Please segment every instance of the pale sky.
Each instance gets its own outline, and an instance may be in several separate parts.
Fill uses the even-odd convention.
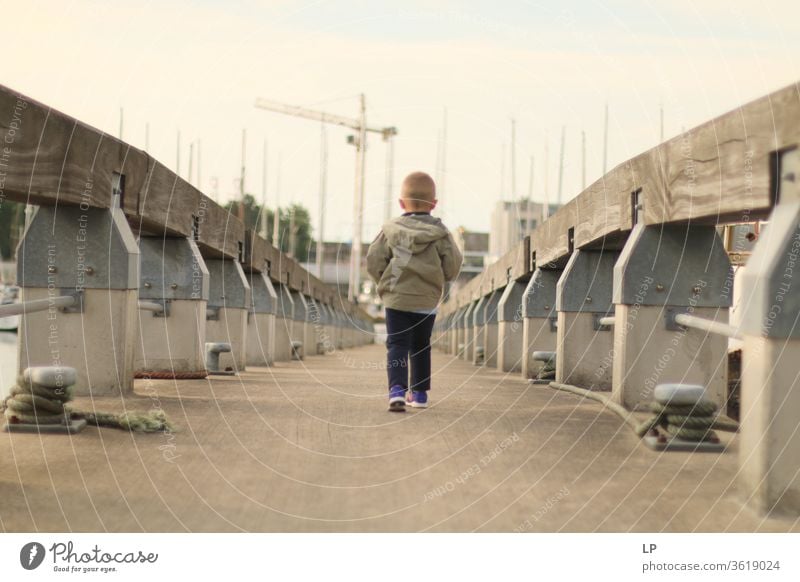
[[[739,0],[479,1],[366,0],[306,1],[270,0],[162,0],[158,1],[0,0],[3,48],[0,82],[114,135],[119,135],[119,108],[124,108],[124,140],[144,149],[146,122],[150,127],[150,154],[175,170],[178,129],[182,136],[181,175],[187,176],[190,141],[202,140],[202,190],[212,196],[214,177],[221,202],[230,198],[238,186],[242,127],[248,131],[246,191],[262,197],[262,141],[269,140],[267,205],[274,206],[280,159],[280,205],[296,201],[309,207],[317,226],[320,124],[254,109],[256,96],[356,117],[359,93],[366,93],[369,124],[397,126],[395,185],[411,170],[436,171],[437,144],[445,107],[448,113],[446,177],[439,212],[448,225],[488,231],[491,205],[501,198],[501,168],[505,169],[503,196],[511,198],[510,119],[517,119],[516,196],[527,195],[531,155],[535,157],[534,199],[544,200],[546,172],[550,201],[556,197],[561,126],[567,127],[563,202],[581,191],[580,131],[587,134],[587,177],[589,184],[602,174],[602,132],[604,103],[610,104],[609,168],[657,144],[659,137],[659,106],[663,104],[667,137],[800,79],[800,4],[796,0],[748,2]],[[355,150],[345,143],[348,130],[330,126],[326,240],[351,240]],[[369,139],[364,239],[370,240],[382,221],[385,190],[385,148],[378,135]],[[547,172],[544,165],[546,141],[550,145]]]

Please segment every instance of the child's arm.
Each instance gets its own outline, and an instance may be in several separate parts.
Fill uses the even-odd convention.
[[[440,255],[444,277],[446,281],[451,281],[456,278],[460,270],[462,262],[462,256],[451,234],[448,234],[447,238],[443,239],[444,243]]]
[[[382,230],[369,247],[367,255],[367,270],[372,279],[378,284],[391,259],[391,251],[386,238]]]

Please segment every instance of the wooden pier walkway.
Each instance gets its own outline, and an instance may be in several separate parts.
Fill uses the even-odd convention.
[[[127,409],[163,408],[181,429],[175,434],[137,434],[91,427],[74,437],[0,434],[0,529],[7,532],[40,531],[180,532],[185,531],[741,531],[800,531],[795,520],[761,517],[747,509],[736,485],[738,436],[722,435],[730,445],[726,454],[655,453],[643,447],[620,419],[596,403],[527,383],[517,374],[501,374],[435,351],[432,407],[399,415],[385,412],[383,346],[373,345],[296,362],[280,362],[269,368],[250,368],[239,376],[175,382],[136,380],[136,396],[124,399]],[[119,411],[124,406],[121,398],[76,399],[75,407]]]

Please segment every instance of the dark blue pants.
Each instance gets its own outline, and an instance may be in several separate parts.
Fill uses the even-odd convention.
[[[431,367],[431,350],[430,341],[436,314],[421,314],[385,308],[387,334],[387,366],[389,387],[398,385],[417,391],[426,391],[430,389]],[[409,366],[411,381],[409,386]]]

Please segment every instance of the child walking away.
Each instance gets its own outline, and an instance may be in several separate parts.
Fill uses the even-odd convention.
[[[462,257],[450,233],[441,221],[430,214],[436,205],[435,184],[430,175],[417,171],[404,178],[399,202],[404,214],[387,222],[369,248],[367,256],[368,272],[377,284],[378,293],[384,303],[387,332],[387,362],[390,411],[404,412],[407,401],[411,407],[426,408],[431,381],[431,351],[430,340],[438,305],[441,299],[445,282],[453,280],[460,270]]]

